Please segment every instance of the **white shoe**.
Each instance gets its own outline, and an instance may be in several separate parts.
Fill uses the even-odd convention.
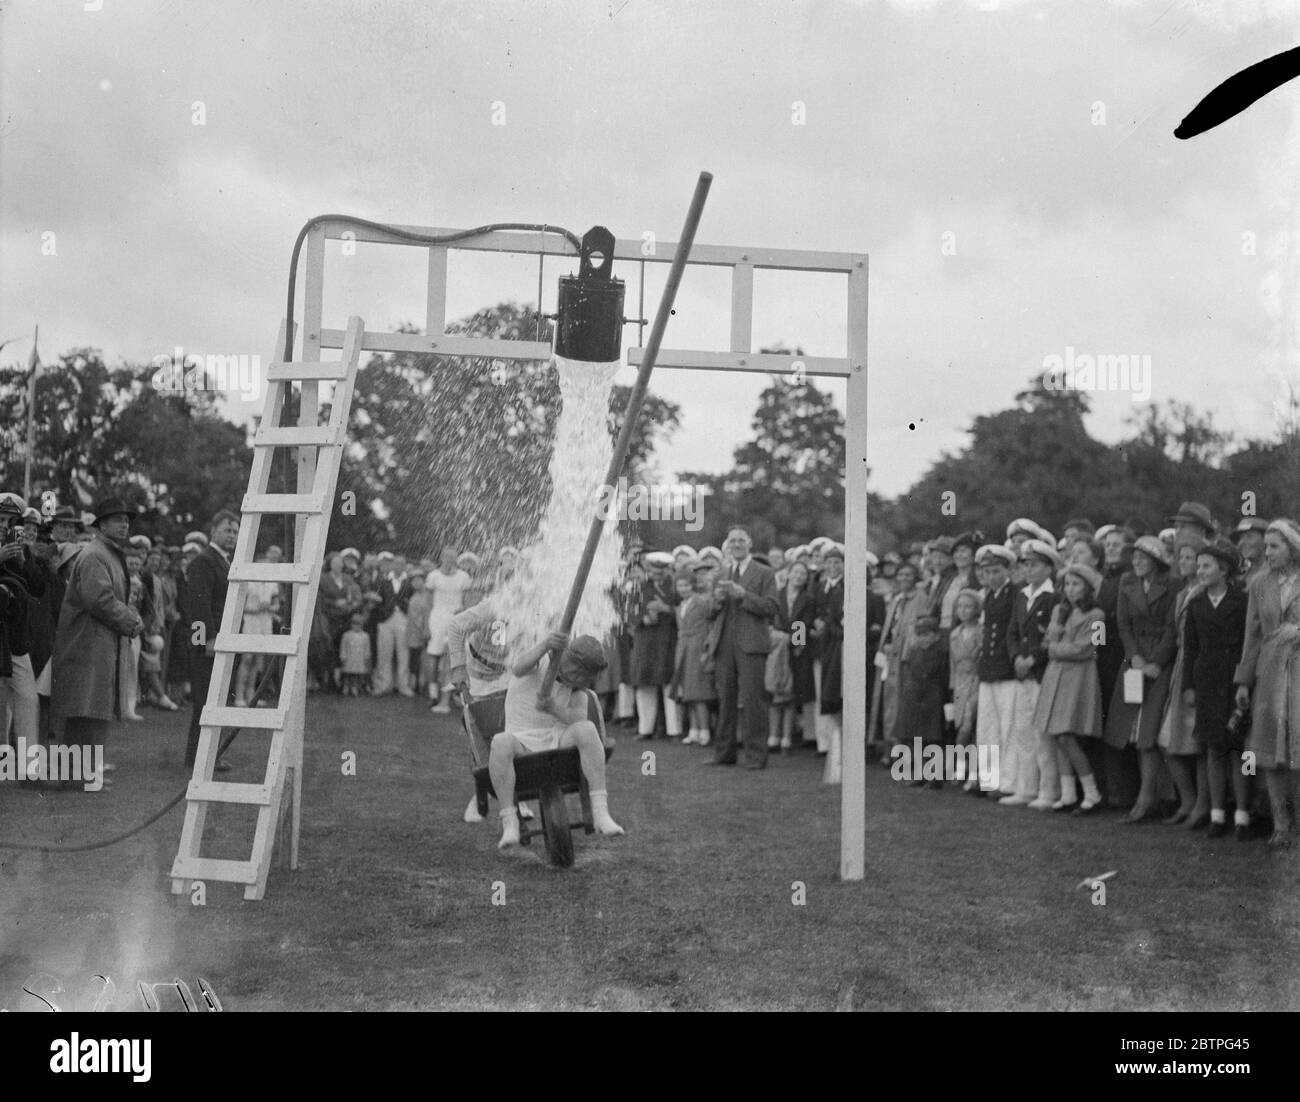
[[[1053,801],[1044,797],[1038,797],[1027,805],[1032,809],[1037,810],[1049,810],[1053,809],[1055,805]]]
[[[697,738],[697,746],[706,747],[710,745],[711,737],[709,732],[706,730],[700,732]]]
[[[122,715],[122,720],[133,721],[143,721],[144,717],[136,713],[126,713]]]
[[[484,818],[478,811],[477,802],[477,796],[473,796],[470,800],[465,810],[463,817],[464,822],[469,823],[473,823],[482,822]]]
[[[234,702],[233,706],[237,708],[245,708],[249,707],[247,699],[238,696]]]
[[[695,730],[691,730],[681,741],[681,745],[694,745],[697,741],[697,733]]]
[[[502,836],[498,843],[498,849],[504,849],[518,845],[520,841],[519,825],[517,820],[512,820],[503,827]]]
[[[448,714],[451,710],[450,706],[445,698],[440,700],[430,708],[431,712],[439,714]]]
[[[403,697],[412,697],[416,695],[413,691],[408,688],[398,689],[399,694]]]
[[[165,696],[159,699],[155,704],[159,709],[169,711],[178,711],[178,705],[169,698]]]
[[[1005,796],[998,800],[999,805],[1004,806],[1028,806],[1032,802],[1028,797],[1014,794]]]
[[[625,834],[625,830],[606,814],[595,818],[594,825],[597,832],[606,836],[620,836]]]

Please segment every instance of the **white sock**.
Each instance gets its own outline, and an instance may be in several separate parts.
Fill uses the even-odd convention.
[[[1239,809],[1234,812],[1234,825],[1246,826],[1250,826],[1251,822],[1250,812]],[[1223,812],[1218,813],[1222,816]]]
[[[519,822],[517,809],[513,806],[500,809],[500,816],[502,827],[502,836],[497,847],[502,849],[519,844],[520,838]]]
[[[463,819],[466,823],[474,823],[483,821],[483,816],[479,813],[477,805],[477,796],[472,796],[464,812]]]
[[[590,796],[594,824],[598,832],[607,835],[622,835],[626,832],[612,818],[609,813],[607,803],[607,791],[591,791]]]
[[[1226,824],[1226,813],[1224,809],[1218,808],[1213,808],[1210,813],[1210,822],[1216,824]]]

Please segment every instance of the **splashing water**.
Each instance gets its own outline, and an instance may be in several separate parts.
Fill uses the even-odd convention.
[[[602,479],[612,457],[613,445],[607,426],[607,413],[613,381],[620,364],[573,361],[555,356],[562,405],[556,427],[550,469],[552,493],[535,542],[522,549],[516,571],[492,597],[495,612],[507,625],[504,641],[514,655],[540,641],[548,631],[557,629],[585,546]],[[589,634],[603,640],[618,616],[612,593],[620,563],[616,509],[606,514],[603,530],[571,634]]]

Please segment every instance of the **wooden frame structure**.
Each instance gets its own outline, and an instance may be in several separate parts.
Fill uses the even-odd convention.
[[[867,552],[867,456],[866,452],[868,259],[866,254],[704,245],[694,244],[688,266],[726,267],[731,269],[730,349],[726,352],[661,348],[657,369],[718,370],[784,374],[792,369],[792,357],[752,351],[754,276],[756,270],[836,274],[847,278],[846,357],[801,357],[807,377],[841,377],[847,381],[845,549],[846,553],[845,668],[859,673],[845,678],[842,756],[841,879],[861,880],[865,872],[865,741],[868,705],[866,690]],[[550,343],[445,334],[449,249],[576,258],[577,251],[567,239],[551,234],[499,230],[446,245],[419,244],[385,231],[341,220],[323,222],[310,229],[304,248],[304,288],[301,362],[319,361],[322,350],[343,348],[346,331],[323,328],[325,242],[330,239],[424,248],[429,256],[424,334],[365,331],[361,342],[362,351],[411,352],[437,356],[470,356],[517,360],[545,360],[551,357]],[[651,255],[645,253],[642,239],[616,239],[615,262],[640,264],[671,263],[677,245],[660,241]],[[299,426],[316,426],[319,412],[319,383],[308,379],[303,381]],[[298,491],[306,494],[316,481],[316,448],[303,446],[298,453]],[[301,727],[305,705],[305,683],[296,689],[290,720]],[[458,233],[456,229],[401,226],[402,230],[430,236]],[[627,349],[627,364],[640,365],[642,348]],[[301,547],[305,520],[299,519],[296,546]]]

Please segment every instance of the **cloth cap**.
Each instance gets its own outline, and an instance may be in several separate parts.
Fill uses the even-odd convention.
[[[579,663],[584,670],[590,673],[598,673],[606,668],[608,664],[602,645],[597,639],[589,635],[581,635],[571,640],[565,649],[564,655]]]
[[[192,531],[184,537],[184,543],[196,543],[205,546],[209,543],[207,536],[203,533],[199,531]]]
[[[1201,503],[1188,501],[1182,504],[1177,513],[1169,518],[1170,522],[1174,524],[1183,523],[1197,524],[1212,532],[1215,527],[1208,507]]]
[[[670,553],[662,551],[652,551],[645,555],[644,559],[647,564],[652,566],[667,567],[673,565],[673,557]]]

